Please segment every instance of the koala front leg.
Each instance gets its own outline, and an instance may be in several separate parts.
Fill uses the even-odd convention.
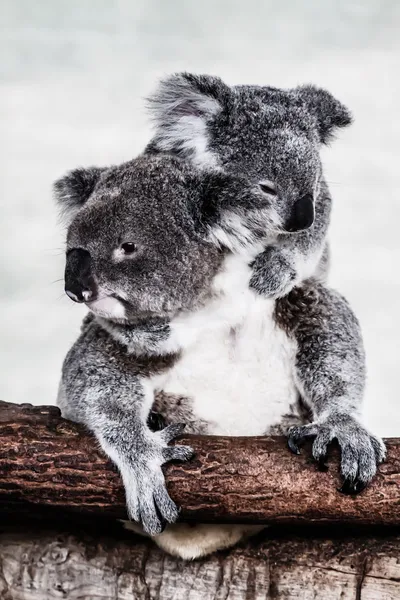
[[[182,446],[168,446],[169,442],[181,433],[184,425],[174,424],[155,432],[150,430],[147,421],[153,398],[145,380],[135,376],[131,369],[134,359],[118,353],[117,346],[110,340],[104,340],[106,332],[95,334],[97,325],[93,324],[81,337],[68,354],[64,364],[59,404],[64,416],[83,423],[94,433],[104,451],[116,465],[121,473],[126,495],[127,512],[130,518],[142,524],[144,530],[151,535],[157,535],[163,530],[165,523],[173,523],[178,518],[178,509],[167,493],[161,465],[171,460],[187,460],[194,454],[190,447]]]
[[[180,446],[168,446],[169,442],[182,433],[185,426],[181,424],[171,425],[157,432],[151,432],[142,421],[130,418],[129,414],[122,412],[119,403],[112,408],[112,412],[104,411],[99,415],[102,422],[100,426],[92,420],[89,425],[98,438],[102,448],[117,466],[121,474],[125,490],[127,510],[129,517],[135,521],[142,524],[144,531],[153,536],[162,533],[166,523],[172,523],[177,520],[179,512],[177,507],[168,495],[162,470],[161,465],[172,460],[187,460],[193,455],[193,451],[188,447]]]
[[[289,431],[288,446],[294,453],[299,453],[299,447],[306,438],[314,438],[312,452],[315,459],[320,462],[325,460],[329,444],[336,438],[341,449],[341,473],[344,481],[341,490],[345,493],[358,493],[370,482],[377,470],[377,465],[385,459],[385,446],[380,438],[370,433],[361,422],[360,418],[365,382],[365,358],[360,328],[357,320],[345,299],[337,293],[318,284],[297,288],[285,299],[277,302],[276,317],[294,335],[298,347],[295,368],[295,376],[300,394],[313,411],[314,421],[310,424],[292,427]]]

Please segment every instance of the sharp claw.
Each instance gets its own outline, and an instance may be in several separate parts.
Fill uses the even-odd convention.
[[[289,436],[287,440],[288,446],[292,453],[299,455],[301,454],[300,449],[296,442],[295,443],[294,438]]]
[[[150,411],[147,421],[147,423],[150,429],[155,432],[160,431],[166,427],[165,419],[164,418],[161,414],[154,411]]]
[[[354,481],[349,479],[345,479],[342,485],[339,489],[338,487],[338,492],[339,492],[346,495],[354,494]]]
[[[322,472],[327,472],[329,469],[329,467],[327,463],[326,464],[327,456],[325,455],[318,459],[317,463],[318,465],[318,470]]]
[[[367,487],[367,483],[364,482],[358,479],[354,480],[350,479],[345,479],[343,483],[341,488],[337,488],[339,492],[346,495],[356,495],[360,493]]]
[[[358,494],[362,492],[367,486],[367,483],[360,480],[357,480],[354,485],[354,494]]]

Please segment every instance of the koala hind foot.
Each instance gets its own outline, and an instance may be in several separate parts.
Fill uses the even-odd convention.
[[[332,415],[318,422],[314,422],[306,425],[291,427],[288,433],[288,445],[291,451],[300,455],[300,445],[307,439],[315,437],[312,448],[312,457],[322,465],[326,458],[329,444],[335,439],[339,442],[341,453],[341,474],[343,478],[343,484],[339,491],[348,494],[357,494],[365,488],[375,475],[377,470],[377,465],[384,461],[386,454],[386,449],[383,442],[380,438],[369,433],[365,427],[353,416],[341,413]]]

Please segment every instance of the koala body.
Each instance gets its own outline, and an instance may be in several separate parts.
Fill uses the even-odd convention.
[[[274,200],[285,215],[282,229],[277,236],[254,261],[250,285],[264,295],[273,298],[283,297],[296,285],[312,276],[319,281],[325,281],[328,265],[327,234],[331,209],[331,198],[324,178],[320,155],[321,146],[331,139],[335,130],[352,122],[349,111],[327,91],[311,86],[303,86],[290,90],[246,85],[230,87],[217,77],[182,73],[167,78],[150,99],[149,104],[155,123],[155,136],[147,148],[147,152],[170,152],[187,158],[197,167],[243,176],[251,183],[260,185]]]
[[[385,453],[382,442],[365,430],[358,417],[364,386],[364,355],[358,323],[343,297],[314,281],[277,300],[264,297],[249,287],[252,261],[284,225],[285,214],[262,188],[240,177],[194,169],[190,161],[169,156],[148,154],[115,168],[76,170],[56,183],[56,197],[71,220],[68,230],[65,278],[65,291],[74,301],[86,303],[91,314],[85,319],[80,337],[65,358],[58,402],[65,417],[84,423],[96,436],[104,450],[122,472],[129,516],[167,550],[189,559],[231,544],[261,527],[199,525],[196,530],[177,524],[162,532],[165,523],[174,523],[179,511],[167,494],[161,465],[173,459],[188,460],[192,449],[167,444],[182,431],[182,422],[190,432],[232,435],[282,433],[291,424],[290,445],[294,452],[303,438],[314,436],[313,456],[322,460],[332,439],[337,438],[341,447],[344,489],[357,492],[370,481]],[[168,427],[156,432],[149,429],[148,416],[153,409],[162,414]]]

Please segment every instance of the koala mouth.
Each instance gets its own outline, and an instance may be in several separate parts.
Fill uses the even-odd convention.
[[[176,313],[169,311],[159,311],[155,312],[147,310],[138,312],[134,310],[130,303],[116,293],[111,293],[86,301],[85,304],[91,312],[97,316],[123,324],[139,324],[144,322],[149,323],[157,323],[161,320],[168,320]]]
[[[126,312],[127,305],[126,301],[114,294],[98,297],[84,302],[91,312],[98,316],[105,318],[125,321],[127,317],[127,310]]]

